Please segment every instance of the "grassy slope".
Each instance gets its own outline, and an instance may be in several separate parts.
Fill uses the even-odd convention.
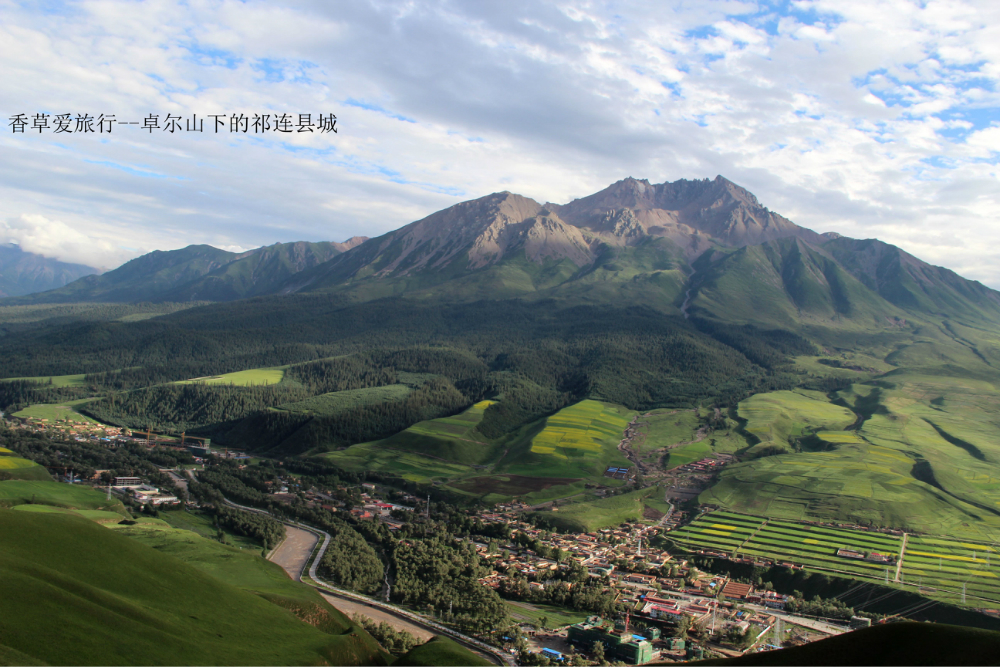
[[[369,637],[356,633],[332,636],[297,619],[290,613],[261,598],[226,583],[178,559],[81,518],[64,515],[0,510],[0,566],[4,572],[5,595],[0,598],[0,636],[5,646],[50,664],[309,664],[327,661],[336,664],[369,664],[378,653]]]
[[[192,383],[217,384],[242,386],[278,384],[283,378],[285,371],[281,368],[257,368],[214,376],[202,377],[174,383],[175,384],[187,384]]]
[[[441,636],[436,636],[424,644],[415,647],[397,659],[393,664],[397,665],[418,666],[422,665],[433,666],[462,666],[467,665],[482,666],[494,664],[463,647],[452,640]]]
[[[831,404],[826,396],[818,392],[799,391],[781,391],[755,395],[741,402],[738,408],[738,416],[747,422],[743,429],[758,441],[756,448],[776,446],[788,451],[790,440],[820,430],[842,430],[853,423],[857,417],[849,409]]]
[[[70,401],[59,404],[38,404],[29,406],[13,414],[13,416],[30,418],[47,419],[50,424],[65,419],[92,424],[100,423],[92,418],[77,411],[78,407],[95,399],[81,399],[74,401]]]
[[[589,532],[612,526],[616,526],[627,521],[635,521],[641,519],[646,499],[650,496],[662,496],[663,492],[658,486],[648,488],[606,498],[576,502],[559,505],[556,511],[538,512],[546,520],[564,532]]]
[[[0,447],[0,479],[9,480],[52,481],[51,476],[46,469],[33,461],[16,456],[11,450]]]
[[[45,481],[22,481],[16,480],[0,481],[0,507],[10,507],[27,504],[37,504],[77,510],[107,510],[126,516],[127,512],[121,502],[114,495],[109,501],[105,494],[90,487],[57,483],[51,480]]]
[[[833,396],[837,401],[868,417],[856,432],[820,431],[811,443],[815,450],[764,458],[733,466],[722,473],[720,483],[701,496],[702,501],[753,513],[793,519],[848,520],[930,532],[991,540],[1000,533],[1000,447],[993,436],[1000,424],[996,417],[1000,403],[1000,392],[993,383],[982,380],[896,371],[878,383],[882,386],[856,385]],[[791,430],[807,427],[792,421]]]
[[[544,420],[544,428],[529,440],[512,447],[499,468],[502,472],[528,476],[568,478],[579,478],[598,483],[607,480],[602,475],[609,466],[629,467],[630,463],[617,449],[625,428],[635,413],[623,407],[592,400],[585,400],[563,409]]]

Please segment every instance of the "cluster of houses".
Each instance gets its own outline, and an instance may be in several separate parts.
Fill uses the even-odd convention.
[[[77,440],[91,438],[110,438],[128,435],[128,430],[91,421],[82,418],[78,419],[66,418],[51,420],[47,418],[9,416],[10,427],[38,432],[53,433],[73,437]]]
[[[180,502],[179,498],[173,495],[161,492],[158,488],[142,482],[139,477],[115,477],[110,489],[113,493],[124,496],[129,496],[141,504],[151,504],[155,506],[166,504],[176,504]]]

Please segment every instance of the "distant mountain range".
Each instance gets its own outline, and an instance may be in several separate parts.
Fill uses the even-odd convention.
[[[145,255],[102,275],[87,276],[62,287],[16,300],[20,303],[230,301],[254,296],[333,292],[355,303],[395,295],[462,301],[503,298],[553,298],[584,303],[636,303],[674,314],[778,326],[813,325],[854,328],[891,327],[917,315],[1000,322],[1000,293],[943,268],[931,266],[896,247],[876,240],[854,240],[835,233],[819,234],[763,207],[752,193],[720,176],[710,179],[657,184],[628,177],[599,192],[563,205],[539,202],[505,191],[458,204],[376,238],[355,237],[344,243],[288,243],[235,254],[204,245]]]
[[[15,244],[0,245],[0,297],[13,297],[51,290],[64,286],[84,276],[100,273],[99,269],[78,264],[67,263],[25,251]]]

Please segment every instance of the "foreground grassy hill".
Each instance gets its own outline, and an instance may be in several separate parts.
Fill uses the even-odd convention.
[[[442,636],[437,636],[423,644],[415,647],[400,657],[392,664],[400,666],[419,666],[423,665],[434,666],[460,666],[467,665],[472,666],[491,665],[492,663],[466,649],[452,640]]]
[[[51,476],[45,468],[30,460],[16,456],[11,450],[0,446],[0,480],[34,480],[39,481],[52,480]]]
[[[91,487],[56,483],[50,477],[46,480],[16,480],[0,481],[0,507],[11,507],[31,504],[76,510],[104,510],[117,513],[124,517],[128,515],[122,503],[114,496],[110,499],[103,493]]]
[[[53,664],[385,664],[371,637],[352,627],[336,635],[300,621],[293,613],[166,553],[80,517],[59,514],[0,510],[0,568],[4,573],[4,594],[0,599],[0,649],[7,660],[17,663],[34,661]]]

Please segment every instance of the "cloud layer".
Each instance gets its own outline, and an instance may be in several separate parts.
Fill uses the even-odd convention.
[[[539,3],[250,1],[19,3],[0,0],[0,59],[5,71],[0,113],[115,114],[118,120],[140,120],[149,114],[336,113],[339,133],[148,133],[135,126],[115,126],[111,134],[0,133],[0,220],[58,220],[64,226],[50,242],[33,230],[38,247],[75,262],[72,247],[86,246],[90,262],[111,266],[142,251],[201,243],[250,247],[281,240],[341,240],[355,234],[377,235],[461,200],[504,189],[563,203],[629,175],[658,181],[723,175],[750,189],[769,207],[810,228],[894,242],[922,258],[1000,288],[1000,190],[996,183],[999,146],[1000,10],[988,2],[721,2]]]

